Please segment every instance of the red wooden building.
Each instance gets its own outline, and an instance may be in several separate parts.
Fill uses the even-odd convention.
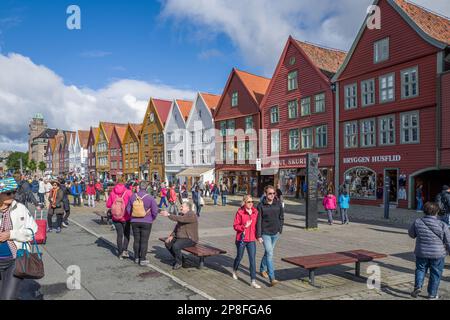
[[[260,105],[271,80],[235,69],[233,69],[229,77],[217,107],[214,117],[216,132],[216,181],[227,183],[231,191],[238,193],[249,193],[256,196],[258,192],[258,186],[262,185],[259,180],[260,176],[256,169],[256,160],[258,156],[258,134],[261,127],[260,122]]]
[[[127,127],[118,126],[114,126],[111,136],[109,139],[110,142],[109,145],[110,176],[114,182],[115,181],[123,176],[123,153],[122,146],[126,133]]]
[[[90,180],[95,180],[96,178],[96,151],[95,147],[96,143],[96,138],[98,134],[98,128],[94,127],[91,127],[90,129],[87,148],[88,152],[87,164],[88,170],[88,175]]]
[[[263,162],[263,173],[272,180],[275,184],[279,184],[284,195],[299,197],[306,174],[306,153],[318,153],[320,157],[320,188],[324,193],[329,189],[333,190],[334,178],[334,160],[335,96],[332,87],[331,79],[345,59],[346,52],[299,41],[289,37],[261,106],[261,111],[263,128],[270,129],[267,138],[268,160]]]
[[[448,106],[448,92],[441,92],[440,87],[448,86],[448,74],[440,76],[449,69],[448,59],[450,39],[450,23],[449,19],[433,13],[423,8],[403,0],[378,0],[373,3],[380,8],[381,18],[381,29],[370,29],[363,24],[344,63],[333,80],[337,81],[337,106],[339,125],[338,155],[336,183],[343,184],[349,187],[350,194],[355,203],[380,205],[386,195],[392,204],[405,208],[412,208],[416,207],[415,190],[421,183],[424,187],[425,200],[433,200],[443,184],[450,182],[450,164],[448,157],[449,138],[447,124],[439,125],[444,111]],[[386,175],[391,178],[391,191],[388,195],[383,194],[383,180]],[[439,86],[441,78],[443,85]]]

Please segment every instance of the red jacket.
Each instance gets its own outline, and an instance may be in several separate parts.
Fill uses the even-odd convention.
[[[119,197],[123,197],[125,205],[125,209],[126,208],[130,198],[131,198],[132,194],[132,192],[126,188],[123,184],[117,184],[109,195],[106,205],[107,208],[111,208],[118,196]],[[118,222],[124,222],[128,221],[132,218],[131,217],[130,213],[125,210],[125,214],[122,219],[118,220],[117,221]],[[115,221],[114,218],[113,218],[113,221]]]
[[[100,191],[104,188],[103,187],[101,183],[96,183],[95,185],[95,189],[99,191]]]
[[[256,227],[258,216],[258,211],[254,206],[252,209],[252,213],[253,214],[249,215],[245,208],[241,207],[237,212],[235,218],[233,228],[237,232],[236,237],[236,241],[241,241],[241,237],[243,232],[245,232],[244,242],[251,242],[256,241]],[[245,229],[245,225],[251,218],[252,222],[249,228]]]
[[[86,193],[89,195],[96,195],[96,190],[94,185],[90,185],[90,183],[86,188]]]

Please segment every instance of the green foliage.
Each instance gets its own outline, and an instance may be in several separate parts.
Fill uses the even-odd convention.
[[[45,173],[44,172],[47,168],[46,163],[42,161],[40,163],[39,161],[38,168],[41,172],[41,173]]]
[[[35,172],[37,168],[37,164],[35,160],[33,158],[28,164],[28,166],[27,166],[30,171],[34,173]]]
[[[6,164],[8,168],[9,169],[19,173],[20,169],[20,160],[18,159],[22,159],[22,167],[24,171],[27,168],[28,164],[28,153],[17,152],[13,152],[8,158]]]

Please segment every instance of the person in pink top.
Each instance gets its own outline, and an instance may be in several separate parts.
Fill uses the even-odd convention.
[[[88,206],[91,207],[95,208],[95,202],[96,194],[97,190],[96,189],[93,181],[90,181],[89,185],[86,188],[86,193],[88,196]]]
[[[114,226],[117,234],[117,238],[118,256],[121,261],[125,258],[129,258],[128,250],[128,246],[130,238],[131,222],[131,215],[127,208],[128,203],[132,195],[132,192],[126,188],[124,184],[120,183],[114,187],[107,200],[106,207],[111,209],[111,213]]]
[[[329,190],[323,200],[323,205],[328,215],[328,221],[329,225],[332,225],[333,223],[333,214],[336,209],[337,211],[337,200],[335,196],[332,192],[333,191]]]
[[[161,210],[163,203],[167,209],[168,208],[167,199],[167,195],[168,191],[165,185],[163,184],[161,187],[160,193],[161,199],[159,205],[159,207]]]

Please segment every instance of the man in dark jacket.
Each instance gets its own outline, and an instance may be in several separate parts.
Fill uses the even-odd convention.
[[[284,211],[281,201],[276,199],[276,189],[272,186],[267,186],[265,189],[265,196],[262,202],[260,202],[257,208],[259,215],[256,227],[257,238],[259,242],[263,244],[265,249],[265,253],[261,261],[260,270],[261,275],[265,278],[269,278],[271,282],[271,286],[275,286],[278,282],[275,278],[275,274],[273,262],[273,254],[275,246],[282,232],[284,221]]]
[[[447,224],[448,226],[450,223],[450,188],[448,185],[444,185],[442,189],[442,191],[436,198],[436,203],[439,205],[441,213],[440,211],[441,220]]]
[[[62,223],[62,227],[67,228],[69,224],[68,219],[70,215],[70,206],[69,197],[67,197],[71,194],[70,187],[70,182],[64,182],[64,179],[60,179],[60,189],[61,189],[63,193],[63,197],[62,201],[63,203],[64,215]]]
[[[39,209],[40,208],[37,200],[34,196],[32,192],[30,183],[26,180],[26,177],[22,175],[18,184],[18,188],[16,194],[15,200],[18,202],[24,204],[28,209],[28,205],[31,201],[35,207]]]
[[[415,285],[414,290],[411,295],[416,298],[421,290],[428,269],[430,269],[430,277],[428,285],[428,295],[429,299],[438,299],[438,289],[445,262],[445,258],[450,250],[450,235],[448,227],[445,223],[439,220],[437,216],[440,210],[439,206],[435,203],[427,202],[424,207],[425,217],[416,220],[409,229],[408,233],[411,238],[416,239],[416,246],[414,251],[416,258]]]

